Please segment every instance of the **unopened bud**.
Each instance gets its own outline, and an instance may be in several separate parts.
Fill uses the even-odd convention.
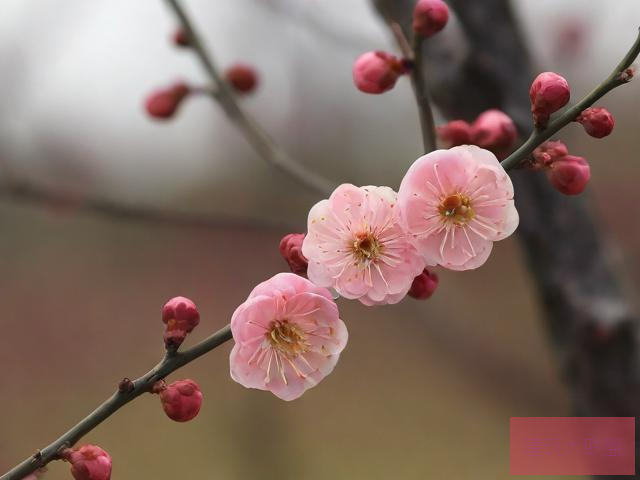
[[[279,250],[282,256],[288,264],[292,272],[298,275],[306,276],[308,264],[308,261],[302,253],[302,244],[306,234],[298,233],[291,233],[282,238],[279,245]]]
[[[546,170],[547,176],[551,184],[560,192],[567,195],[576,195],[583,192],[590,179],[590,169],[589,165],[585,159],[577,156],[568,155],[552,163],[548,170]]]
[[[592,107],[584,110],[578,117],[576,121],[582,124],[586,132],[591,136],[597,138],[602,138],[608,135],[612,132],[615,123],[612,114],[607,109],[598,107]]]
[[[200,320],[200,316],[197,308],[193,301],[185,297],[178,296],[171,299],[162,307],[162,320],[165,325],[164,339],[166,348],[171,350],[175,350],[181,345],[187,334],[191,332],[198,324]]]
[[[353,67],[353,79],[356,86],[362,92],[373,94],[379,94],[387,91],[391,89],[395,86],[397,79],[408,71],[408,64],[402,60],[389,53],[381,51],[372,51],[364,54],[357,58]]]
[[[254,68],[251,66],[243,64],[235,64],[227,69],[224,74],[228,83],[236,92],[243,93],[250,93],[255,89],[258,83],[258,76]]]
[[[544,72],[537,76],[531,85],[529,94],[531,102],[531,108],[536,128],[544,128],[548,123],[550,115],[566,105],[570,97],[570,89],[567,81],[561,76],[553,72]]]
[[[424,268],[424,271],[414,279],[408,294],[410,296],[417,299],[427,299],[431,297],[437,288],[439,280],[438,275]]]
[[[413,28],[414,32],[423,37],[430,37],[442,30],[447,24],[449,16],[449,10],[447,5],[441,0],[418,0],[413,13]]]
[[[557,161],[568,155],[568,150],[565,144],[561,141],[546,141],[536,148],[532,153],[533,161],[532,167],[536,169],[548,168],[552,164]]]
[[[182,28],[178,28],[172,35],[172,42],[175,46],[182,47],[190,47],[191,45],[190,40],[186,32]]]
[[[634,77],[636,68],[635,66],[631,66],[620,73],[619,77],[621,81],[629,83]]]
[[[145,109],[149,115],[157,119],[167,119],[173,117],[182,102],[190,92],[190,88],[185,83],[177,83],[170,87],[157,90],[151,93],[147,98],[145,102]]]
[[[196,417],[200,410],[203,398],[201,391],[197,383],[189,379],[174,382],[161,389],[159,393],[162,406],[165,412],[170,419],[179,422],[185,422],[191,420]]]
[[[94,445],[85,445],[78,448],[65,450],[62,454],[63,459],[67,461],[71,464],[71,472],[75,480],[109,480],[111,476],[112,466],[112,460],[110,456],[106,451],[99,447]]]
[[[471,138],[471,125],[467,122],[463,120],[454,120],[438,127],[437,128],[437,134],[445,148],[449,148],[461,145],[468,145],[472,143]]]
[[[516,127],[513,121],[508,115],[501,111],[496,109],[490,109],[480,114],[472,125],[471,135],[473,144],[496,153],[502,153],[509,148],[513,146],[518,136]]]

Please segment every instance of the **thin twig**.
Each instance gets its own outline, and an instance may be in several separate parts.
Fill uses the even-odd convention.
[[[422,49],[424,39],[416,33],[413,38],[413,67],[411,71],[411,78],[415,96],[418,107],[423,141],[423,147],[426,154],[436,149],[436,132],[430,97],[428,92],[422,59],[423,58]]]
[[[0,480],[21,480],[31,473],[53,461],[60,459],[60,450],[71,447],[83,437],[125,405],[141,395],[150,391],[153,385],[176,370],[221,345],[232,338],[230,326],[229,324],[191,348],[173,355],[168,355],[146,374],[133,381],[133,389],[123,392],[118,390],[109,398],[77,424],[50,444],[27,459],[2,476]]]
[[[633,74],[628,74],[627,70],[632,64],[640,53],[640,29],[638,35],[634,43],[623,59],[616,67],[608,77],[578,103],[568,109],[555,119],[543,130],[534,130],[528,139],[516,150],[504,160],[500,164],[507,170],[508,170],[519,166],[523,160],[527,159],[540,144],[547,140],[564,127],[575,120],[581,112],[592,105],[607,93],[615,88],[627,83],[631,80]]]
[[[413,35],[412,45],[410,46],[401,26],[396,22],[387,18],[389,27],[404,57],[412,62],[412,66],[410,74],[412,86],[418,109],[423,142],[423,150],[427,153],[436,149],[436,134],[435,125],[429,93],[427,88],[424,68],[422,60],[423,55],[422,50],[424,38],[417,34]]]
[[[230,119],[243,134],[248,141],[265,161],[305,186],[324,196],[328,196],[335,188],[336,184],[315,173],[309,171],[302,165],[290,158],[274,141],[251,115],[240,106],[235,95],[223,79],[189,18],[178,0],[167,0],[168,6],[172,9],[189,39],[191,47],[203,66],[211,81],[217,89],[214,97]]]
[[[109,219],[140,222],[158,225],[166,225],[182,227],[210,229],[233,228],[253,229],[258,228],[266,228],[282,230],[288,230],[292,227],[283,223],[270,222],[263,219],[242,219],[229,216],[176,211],[136,205],[128,205],[105,198],[89,197],[83,197],[47,188],[21,180],[11,178],[0,189],[0,199],[14,204],[25,205],[33,205],[55,209],[86,212],[98,215]]]

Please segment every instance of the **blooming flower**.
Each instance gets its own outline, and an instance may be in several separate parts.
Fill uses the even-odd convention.
[[[407,231],[415,237],[416,246],[428,265],[439,265],[454,270],[466,270],[476,268],[485,263],[492,249],[493,242],[508,237],[517,227],[519,218],[513,202],[513,188],[510,178],[492,153],[475,146],[460,146],[447,150],[439,150],[420,157],[410,168],[402,181],[399,191],[398,202],[406,223]]]
[[[309,279],[320,286],[333,287],[343,297],[357,300],[366,305],[398,303],[407,293],[414,278],[422,272],[424,263],[403,228],[402,218],[397,205],[397,194],[389,187],[359,187],[349,184],[343,184],[334,191],[328,200],[321,201],[312,208],[308,217],[308,232],[301,249],[309,261],[307,274]]]
[[[339,317],[338,309],[328,290],[317,286],[308,280],[292,273],[280,273],[255,287],[245,302],[237,308],[232,317],[231,328],[235,343],[230,356],[230,369],[232,378],[246,387],[270,391],[283,400],[293,400],[317,384],[332,371],[347,342],[348,333],[345,325]]]

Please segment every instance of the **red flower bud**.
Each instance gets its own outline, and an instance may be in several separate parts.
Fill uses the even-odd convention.
[[[544,72],[537,76],[531,85],[529,93],[532,107],[532,112],[536,128],[543,128],[547,125],[550,115],[566,105],[570,97],[570,89],[567,81],[561,76],[552,72]]]
[[[437,134],[446,148],[450,148],[455,146],[471,144],[471,126],[468,122],[461,120],[453,120],[441,126],[437,127]]]
[[[430,37],[442,30],[447,24],[449,16],[449,10],[447,5],[441,0],[418,0],[413,13],[413,28],[414,32],[423,37]]]
[[[172,42],[175,46],[182,47],[190,47],[190,41],[188,36],[186,32],[182,28],[178,28],[172,35]]]
[[[561,141],[546,141],[536,148],[532,154],[533,160],[533,168],[538,169],[550,167],[552,163],[557,161],[568,155],[568,150],[565,144]]]
[[[282,238],[279,245],[279,249],[282,256],[288,264],[292,272],[298,275],[305,276],[307,271],[308,261],[302,253],[302,244],[306,234],[297,233],[291,233]]]
[[[190,92],[189,87],[183,83],[177,83],[168,88],[156,90],[149,95],[145,101],[145,108],[148,114],[153,117],[159,119],[167,119],[173,117],[182,102]]]
[[[200,410],[203,398],[201,391],[197,383],[189,379],[174,382],[167,386],[161,387],[159,395],[163,409],[169,418],[178,422],[184,422],[189,421],[196,417]]]
[[[162,307],[162,322],[166,325],[164,334],[165,346],[169,349],[177,349],[185,339],[186,335],[192,331],[198,324],[200,320],[199,312],[194,302],[187,298],[178,296],[171,299]]]
[[[589,165],[585,159],[577,156],[568,155],[554,161],[546,172],[550,183],[560,192],[567,195],[576,195],[583,192],[590,178],[590,169]]]
[[[592,107],[584,110],[578,117],[576,121],[582,124],[586,132],[591,136],[597,138],[602,138],[608,135],[612,132],[615,123],[612,114],[607,109],[598,107]]]
[[[250,93],[255,89],[258,83],[258,77],[255,69],[251,66],[243,64],[235,64],[227,69],[224,74],[226,79],[229,84],[236,92],[243,93]]]
[[[399,76],[407,72],[408,65],[400,59],[391,54],[381,51],[372,51],[364,54],[357,58],[353,67],[353,79],[356,86],[362,92],[373,94],[380,94],[393,88]]]
[[[431,297],[437,288],[439,280],[438,275],[424,268],[424,271],[414,279],[408,294],[410,296],[417,299],[427,299]]]
[[[100,447],[93,445],[85,445],[75,449],[68,449],[63,452],[62,457],[71,464],[71,472],[75,480],[109,480],[111,476],[112,466],[112,460],[109,454]]]
[[[516,127],[513,121],[508,115],[501,111],[496,109],[490,109],[480,114],[472,125],[471,135],[473,144],[496,153],[501,153],[512,146],[515,142],[518,136]]]

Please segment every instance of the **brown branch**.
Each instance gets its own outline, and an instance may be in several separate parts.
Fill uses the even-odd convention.
[[[436,132],[434,119],[429,92],[427,86],[425,68],[423,64],[423,51],[424,38],[416,34],[413,35],[411,46],[402,28],[397,22],[390,18],[386,18],[389,26],[404,57],[412,62],[412,67],[410,73],[412,88],[418,109],[419,118],[423,143],[423,149],[426,154],[436,149]]]
[[[0,200],[13,204],[64,210],[87,213],[118,221],[131,221],[150,224],[192,228],[211,229],[237,228],[248,229],[265,228],[286,231],[292,229],[291,225],[273,222],[262,219],[243,219],[230,216],[175,211],[137,205],[128,205],[105,198],[91,197],[84,197],[44,187],[22,180],[11,179],[0,188]]]

